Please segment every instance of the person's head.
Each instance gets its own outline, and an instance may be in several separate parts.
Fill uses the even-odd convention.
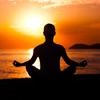
[[[44,32],[43,32],[45,37],[53,37],[54,36],[56,32],[55,33],[55,28],[53,24],[48,23],[48,25],[47,23],[44,27]]]

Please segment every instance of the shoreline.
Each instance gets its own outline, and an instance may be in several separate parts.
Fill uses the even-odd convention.
[[[100,83],[100,79],[98,78],[100,78],[100,74],[75,74],[71,77],[73,78],[68,79],[69,83],[73,83],[71,82],[78,83],[76,82],[81,83],[83,82],[84,79],[84,83],[92,82],[95,81],[96,83]],[[33,81],[35,79],[29,78],[25,77],[27,78],[12,78],[4,79],[0,79],[0,83],[2,81],[9,81],[22,80],[31,81],[29,80]]]

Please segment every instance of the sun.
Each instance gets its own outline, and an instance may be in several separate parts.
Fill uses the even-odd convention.
[[[40,19],[41,18],[36,17],[32,17],[28,19],[27,18],[25,25],[25,27],[30,29],[34,31],[38,30],[41,26],[42,22]]]

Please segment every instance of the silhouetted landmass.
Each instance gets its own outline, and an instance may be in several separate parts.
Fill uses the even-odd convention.
[[[100,44],[98,44],[100,43],[91,45],[81,44],[76,44],[70,47],[69,49],[100,49]]]

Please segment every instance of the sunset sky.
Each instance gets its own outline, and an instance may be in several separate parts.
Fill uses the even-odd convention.
[[[43,34],[43,28],[45,24],[50,23],[54,24],[56,28],[56,36],[53,38],[55,39],[54,42],[55,42],[62,45],[67,49],[68,48],[74,44],[79,43],[91,45],[91,44],[100,43],[100,0],[0,0],[0,49],[20,48],[33,48],[38,45],[44,42],[45,40]]]

